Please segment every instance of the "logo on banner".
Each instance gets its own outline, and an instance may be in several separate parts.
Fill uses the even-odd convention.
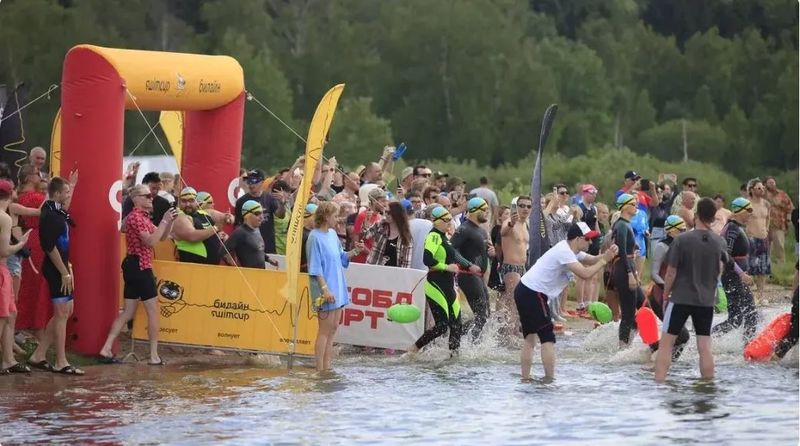
[[[122,187],[123,183],[122,180],[117,180],[110,186],[108,196],[109,203],[114,211],[121,215],[122,209]],[[121,218],[118,218],[118,231],[121,227]]]
[[[232,179],[228,186],[227,191],[228,199],[231,206],[235,206],[238,199],[245,194],[245,191],[241,188],[239,186],[240,177],[238,176]]]

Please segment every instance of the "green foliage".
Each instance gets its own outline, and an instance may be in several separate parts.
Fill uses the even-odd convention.
[[[345,98],[340,104],[330,131],[330,143],[326,146],[325,151],[329,156],[335,155],[338,160],[346,161],[350,165],[366,164],[368,162],[375,161],[380,155],[382,148],[387,145],[393,145],[390,122],[374,114],[371,109],[372,98]]]

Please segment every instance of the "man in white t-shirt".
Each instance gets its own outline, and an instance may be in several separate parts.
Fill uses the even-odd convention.
[[[592,239],[600,235],[598,231],[590,229],[583,221],[570,225],[567,234],[567,239],[559,242],[551,248],[523,275],[514,291],[514,296],[520,319],[524,340],[521,355],[521,371],[523,381],[529,381],[534,348],[537,337],[541,345],[541,356],[546,378],[551,380],[554,376],[555,352],[555,339],[551,314],[547,297],[559,295],[569,283],[569,272],[583,279],[588,279],[601,270],[607,262],[613,259],[618,251],[614,245],[601,256],[593,256],[586,253]]]

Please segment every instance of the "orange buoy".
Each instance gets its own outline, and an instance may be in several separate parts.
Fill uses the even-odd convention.
[[[644,343],[649,345],[659,341],[659,335],[657,317],[651,308],[647,307],[642,307],[637,312],[635,318],[639,335]]]
[[[751,361],[766,361],[770,359],[778,342],[786,336],[790,329],[791,325],[791,313],[783,313],[777,317],[761,332],[745,347],[744,352],[745,359]]]

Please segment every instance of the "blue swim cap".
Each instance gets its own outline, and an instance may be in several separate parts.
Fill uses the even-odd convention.
[[[309,217],[315,214],[316,211],[318,207],[317,204],[312,203],[308,203],[305,208],[304,217]]]
[[[739,213],[747,211],[748,212],[752,212],[752,206],[750,200],[743,197],[738,197],[731,202],[731,210],[735,213]]]
[[[686,225],[684,220],[679,216],[675,215],[671,215],[666,218],[664,228],[667,232],[668,231],[675,229],[683,231],[686,230]]]
[[[478,197],[474,197],[469,200],[467,204],[467,208],[469,213],[473,213],[479,211],[484,211],[488,210],[488,205],[486,201],[482,198]]]
[[[618,197],[616,201],[616,205],[617,209],[621,209],[625,206],[629,204],[636,204],[636,198],[632,195],[631,194],[623,193]]]
[[[452,218],[448,210],[442,206],[438,205],[432,209],[431,214],[432,218],[434,221],[439,219],[447,221],[451,220]]]

